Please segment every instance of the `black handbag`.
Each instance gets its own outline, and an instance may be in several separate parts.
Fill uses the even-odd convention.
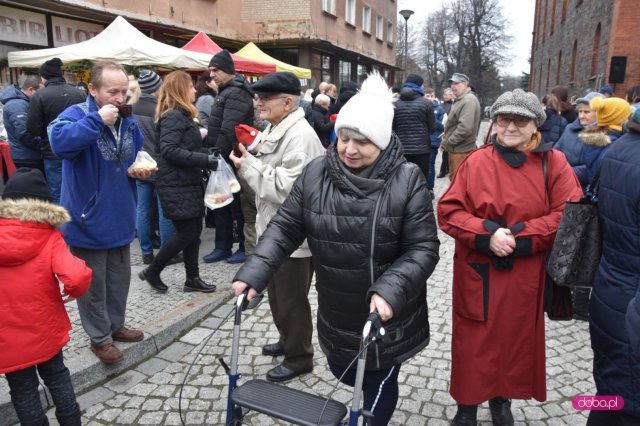
[[[546,266],[548,274],[558,286],[573,287],[592,287],[594,278],[600,262],[602,239],[602,232],[597,208],[600,172],[598,169],[587,191],[586,197],[576,202],[567,202],[564,208],[562,217]]]

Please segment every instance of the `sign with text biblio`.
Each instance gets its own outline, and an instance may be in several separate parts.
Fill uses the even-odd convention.
[[[94,37],[104,29],[103,25],[54,16],[52,16],[53,41],[54,47],[59,47],[82,42]]]
[[[41,46],[48,46],[46,23],[46,18],[44,14],[37,13],[3,6],[0,6],[0,40],[4,41]]]

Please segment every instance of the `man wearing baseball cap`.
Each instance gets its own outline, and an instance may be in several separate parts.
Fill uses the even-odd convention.
[[[459,73],[454,73],[450,79],[448,80],[453,93],[456,97],[446,122],[441,149],[448,153],[449,171],[449,179],[452,180],[459,165],[467,155],[476,149],[476,140],[480,124],[481,116],[481,107],[478,100],[469,87],[469,78],[465,74]]]
[[[289,194],[296,180],[310,161],[324,153],[322,145],[314,130],[306,120],[304,110],[299,106],[300,92],[300,82],[296,76],[288,72],[276,72],[265,76],[251,87],[257,95],[257,106],[261,119],[270,123],[263,133],[261,146],[255,157],[249,154],[243,144],[238,145],[242,155],[238,156],[232,153],[230,157],[238,170],[238,174],[256,194],[256,230],[258,238],[264,233],[269,223]],[[284,355],[284,361],[267,372],[267,379],[276,382],[283,382],[313,370],[312,322],[308,294],[313,274],[311,253],[305,241],[277,271],[268,285],[269,302],[275,324],[280,334],[278,342],[265,345],[262,351],[264,355],[273,356]]]

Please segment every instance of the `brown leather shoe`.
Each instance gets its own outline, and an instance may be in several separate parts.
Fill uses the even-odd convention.
[[[119,362],[123,360],[123,355],[121,351],[112,343],[107,344],[98,346],[91,346],[92,351],[103,363],[108,364],[114,364]]]
[[[133,342],[142,341],[144,338],[144,334],[141,330],[129,329],[123,326],[121,329],[114,333],[112,335],[113,340],[123,342]]]

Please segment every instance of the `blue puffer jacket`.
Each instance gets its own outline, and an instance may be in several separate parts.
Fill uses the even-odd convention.
[[[621,395],[624,399],[624,412],[640,417],[640,357],[633,354],[625,322],[625,315],[631,299],[636,295],[640,282],[640,227],[640,184],[640,133],[631,132],[621,137],[611,146],[602,162],[598,208],[603,230],[602,256],[594,282],[590,306],[590,326],[591,342],[594,354],[594,377],[599,395]]]
[[[607,134],[599,132],[594,133],[584,132],[584,131],[579,135],[579,139],[583,141],[583,147],[580,158],[580,163],[585,165],[586,169],[586,173],[585,177],[587,184],[582,186],[584,191],[597,171],[611,144],[621,136],[621,132],[613,131]]]
[[[440,145],[442,138],[438,136],[441,135],[444,130],[444,117],[446,113],[444,109],[440,104],[437,99],[433,101],[434,112],[435,118],[435,131],[430,134],[432,151],[438,149]]]
[[[584,147],[584,142],[578,137],[579,133],[585,128],[580,123],[578,119],[568,125],[567,125],[561,137],[553,148],[564,153],[567,160],[572,167],[583,189],[587,186],[590,181],[587,166],[583,163],[581,163],[582,151]]]
[[[30,134],[27,129],[27,116],[29,105],[29,97],[23,93],[17,85],[9,85],[4,90],[0,98],[0,102],[4,105],[3,112],[3,119],[7,134],[11,157],[16,162],[31,163],[42,162],[42,157],[39,146],[40,142],[40,137],[35,137]]]
[[[547,118],[543,124],[538,128],[542,136],[543,141],[548,142],[555,144],[559,140],[562,135],[567,124],[566,120],[559,114],[554,110],[550,108],[546,108],[545,110]]]

